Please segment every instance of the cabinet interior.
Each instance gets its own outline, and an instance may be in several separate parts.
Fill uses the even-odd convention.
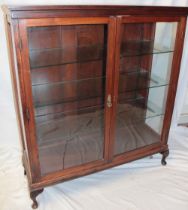
[[[108,28],[107,24],[96,24],[92,25],[49,26],[41,27],[29,27],[27,31],[28,35],[30,68],[32,85],[33,103],[35,110],[35,116],[37,139],[39,150],[39,154],[41,173],[44,174],[76,166],[98,160],[102,160],[104,156],[104,147],[106,76]],[[137,149],[160,141],[160,133],[161,128],[156,131],[150,124],[150,119],[159,121],[163,121],[163,117],[165,110],[165,106],[161,108],[148,100],[149,92],[155,91],[157,87],[167,94],[169,81],[151,73],[153,56],[168,53],[172,53],[173,49],[161,46],[156,49],[155,42],[156,23],[135,23],[133,24],[122,24],[121,31],[120,62],[119,69],[118,98],[116,110],[114,153],[115,156],[125,152]]]

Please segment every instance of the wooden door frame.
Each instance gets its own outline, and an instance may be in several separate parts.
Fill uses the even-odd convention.
[[[116,42],[115,57],[114,78],[113,82],[114,86],[113,93],[114,97],[112,113],[111,126],[111,142],[110,147],[111,145],[110,151],[109,158],[116,162],[121,161],[122,159],[126,160],[130,156],[134,157],[135,154],[140,153],[140,156],[144,156],[144,153],[146,149],[154,148],[158,148],[159,151],[167,150],[168,148],[167,143],[173,109],[176,92],[177,85],[180,67],[181,59],[183,48],[183,44],[185,32],[186,22],[186,16],[157,16],[117,16],[116,33]],[[138,23],[151,23],[153,22],[178,22],[175,43],[175,48],[173,56],[172,63],[170,79],[170,84],[168,89],[166,106],[162,129],[160,142],[127,152],[122,153],[114,156],[113,151],[115,143],[115,132],[116,112],[118,96],[119,73],[120,61],[120,56],[121,34],[121,24]]]
[[[116,19],[112,16],[113,17],[95,17],[65,18],[57,18],[23,19],[19,20],[19,31],[20,39],[22,47],[21,51],[22,71],[20,71],[20,77],[23,78],[22,90],[24,91],[25,105],[23,110],[25,118],[26,119],[25,124],[27,135],[27,145],[29,153],[29,158],[31,169],[31,184],[38,183],[42,180],[45,180],[51,177],[51,178],[55,179],[58,177],[65,176],[67,177],[72,176],[73,172],[76,175],[79,171],[90,170],[90,169],[104,164],[109,161],[109,153],[110,131],[111,109],[106,106],[107,99],[107,95],[110,94],[112,95],[112,75],[114,64],[114,57],[115,35],[115,23]],[[81,24],[107,24],[108,26],[107,54],[106,65],[106,84],[105,107],[105,122],[104,145],[104,160],[99,160],[93,161],[89,163],[66,169],[62,171],[53,172],[43,176],[41,176],[39,157],[39,154],[36,136],[36,132],[34,114],[34,110],[32,92],[31,80],[29,58],[29,51],[27,35],[27,28],[30,27],[44,26],[65,25],[79,25]],[[29,120],[27,119],[29,114]]]
[[[165,113],[164,120],[161,137],[161,141],[163,145],[167,145],[169,132],[171,124],[172,115],[173,115],[174,106],[176,95],[178,82],[181,64],[181,60],[182,58],[184,41],[186,28],[187,16],[181,16],[179,22],[178,21],[177,32],[175,42],[174,52],[172,62],[170,82],[169,82],[171,85],[170,84],[167,97],[166,108]]]

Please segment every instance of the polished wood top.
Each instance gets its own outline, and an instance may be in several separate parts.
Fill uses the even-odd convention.
[[[13,5],[7,6],[4,5],[3,8],[4,12],[11,15],[11,18],[32,18],[53,17],[57,17],[80,16],[93,16],[126,15],[152,15],[165,16],[169,15],[178,16],[187,15],[188,13],[188,7],[183,7],[161,6],[143,6],[121,5],[37,5],[27,6],[21,5],[17,6]]]

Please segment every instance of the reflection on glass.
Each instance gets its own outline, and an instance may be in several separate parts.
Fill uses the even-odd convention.
[[[105,94],[106,60],[107,25],[74,25],[72,26],[64,26],[34,27],[28,28],[28,36],[31,74],[32,86],[33,102],[35,109],[36,133],[39,150],[39,158],[42,175],[76,166],[94,161],[103,159],[104,141],[104,102]]]
[[[122,27],[120,55],[119,85],[118,90],[118,102],[116,110],[115,144],[114,154],[116,155],[152,144],[159,142],[162,128],[166,104],[167,95],[174,47],[177,23],[167,23],[162,22],[156,23],[123,24]]]

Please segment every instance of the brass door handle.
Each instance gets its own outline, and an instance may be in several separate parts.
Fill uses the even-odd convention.
[[[112,107],[111,94],[109,94],[107,98],[107,106],[108,108]]]

